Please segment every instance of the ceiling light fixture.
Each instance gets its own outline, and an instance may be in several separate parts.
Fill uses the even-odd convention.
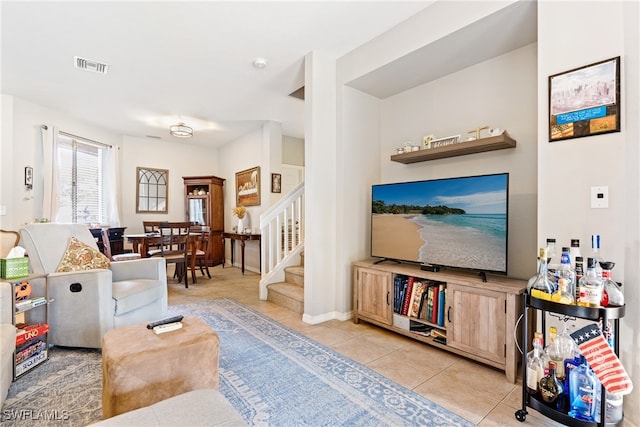
[[[176,137],[183,138],[192,137],[193,135],[193,130],[191,127],[187,126],[183,123],[178,123],[180,124],[170,126],[170,133],[171,135]]]

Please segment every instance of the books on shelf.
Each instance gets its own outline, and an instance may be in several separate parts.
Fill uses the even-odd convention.
[[[38,297],[38,298],[22,300],[23,301],[16,301],[15,308],[16,312],[21,312],[47,303],[46,297]]]
[[[19,346],[23,344],[33,340],[46,334],[49,330],[49,324],[36,324],[34,325],[28,325],[23,328],[18,330],[16,334],[16,346]]]
[[[45,341],[35,341],[30,345],[16,352],[15,357],[15,361],[16,365],[20,364],[26,360],[42,352],[47,350],[47,345]]]
[[[34,354],[29,358],[20,363],[16,363],[15,370],[15,376],[17,377],[27,372],[33,368],[46,360],[47,360],[47,350],[45,345],[45,348],[39,352]]]
[[[439,326],[444,327],[446,306],[446,284],[442,282],[432,281],[425,279],[415,277],[400,275],[394,276],[393,290],[394,294],[393,305],[393,309],[394,313],[425,321]]]

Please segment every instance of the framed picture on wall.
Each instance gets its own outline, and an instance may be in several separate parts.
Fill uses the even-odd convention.
[[[602,61],[553,75],[549,77],[549,142],[596,135],[613,132],[620,132],[620,56]]]
[[[271,176],[271,192],[274,193],[281,193],[281,174],[277,173],[272,173]]]
[[[259,166],[236,173],[236,205],[249,206],[253,206],[260,205],[260,168]]]

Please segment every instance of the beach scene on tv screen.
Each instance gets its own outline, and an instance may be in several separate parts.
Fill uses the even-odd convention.
[[[437,265],[501,272],[506,272],[507,235],[508,175],[502,174],[372,186],[372,256]]]

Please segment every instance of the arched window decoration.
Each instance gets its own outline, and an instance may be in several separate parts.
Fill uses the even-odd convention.
[[[136,213],[168,213],[168,170],[156,169],[137,167],[137,179],[136,198],[137,202],[136,209]]]

